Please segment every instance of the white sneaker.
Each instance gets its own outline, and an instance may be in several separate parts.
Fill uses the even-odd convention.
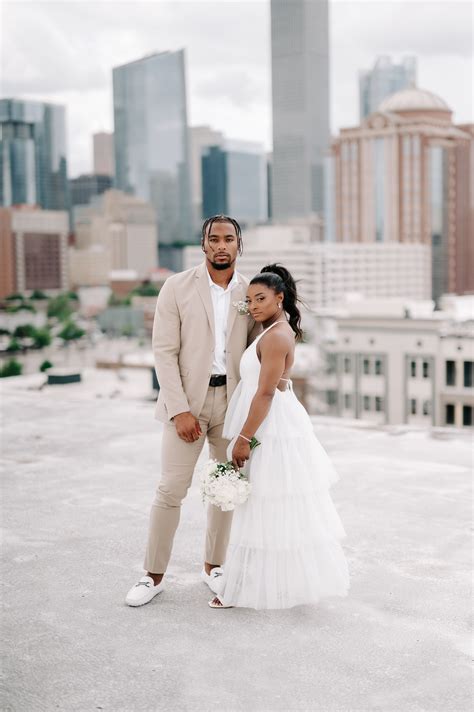
[[[164,589],[163,581],[155,587],[153,579],[149,576],[143,576],[138,583],[131,588],[126,597],[126,603],[130,606],[135,607],[144,605],[151,601],[157,594],[161,593]]]
[[[211,574],[206,573],[205,568],[201,572],[201,578],[203,582],[207,584],[212,592],[216,593],[220,593],[221,583],[221,578],[224,572],[221,567],[215,567],[211,570]]]

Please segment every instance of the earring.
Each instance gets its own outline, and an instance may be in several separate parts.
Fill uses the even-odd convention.
[[[282,308],[282,304],[281,301],[278,305],[279,308]]]

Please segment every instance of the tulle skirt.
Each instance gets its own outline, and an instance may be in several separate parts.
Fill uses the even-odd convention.
[[[315,436],[310,418],[292,390],[276,392],[270,412],[255,435],[262,443],[253,452],[245,470],[253,488],[246,503],[237,507],[234,513],[230,542],[219,597],[225,605],[263,609],[277,609],[318,602],[327,596],[346,596],[350,585],[348,567],[340,542],[347,535],[330,496],[329,489],[339,478],[327,454]],[[228,451],[229,458],[235,441],[246,419],[256,387],[241,381],[229,405],[224,428],[224,437],[231,439]]]

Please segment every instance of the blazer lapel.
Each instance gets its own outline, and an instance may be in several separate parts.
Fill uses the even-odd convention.
[[[205,308],[213,338],[215,338],[215,332],[214,313],[210,291],[206,266],[203,263],[196,271],[197,290]]]
[[[234,288],[231,292],[231,297],[228,317],[227,326],[227,334],[226,339],[227,343],[229,343],[231,335],[238,313],[237,308],[233,306],[235,302],[243,300],[245,297],[246,291],[245,293],[244,285],[238,276],[239,282],[239,286]],[[239,318],[245,318],[244,316]]]

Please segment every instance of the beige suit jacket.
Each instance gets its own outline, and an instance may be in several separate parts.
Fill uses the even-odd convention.
[[[166,423],[179,413],[190,411],[196,418],[200,415],[208,390],[215,346],[214,315],[206,265],[204,261],[200,266],[174,275],[167,279],[158,296],[154,321],[152,340],[156,371],[160,387],[155,416],[159,420]],[[228,403],[240,379],[239,369],[241,356],[247,347],[261,331],[261,326],[250,317],[239,315],[233,303],[245,298],[248,281],[237,272],[238,285],[232,290],[227,327],[226,355],[227,389]]]

